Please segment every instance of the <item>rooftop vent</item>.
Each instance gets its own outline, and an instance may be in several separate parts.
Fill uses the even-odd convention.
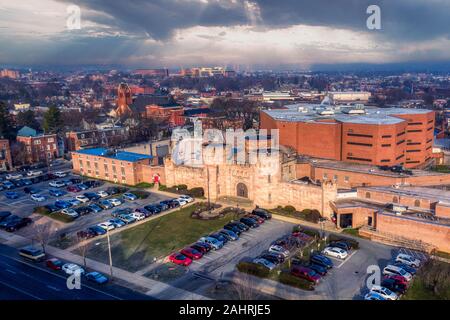
[[[334,115],[335,113],[333,109],[326,108],[328,109],[319,109],[317,112],[317,114],[322,115]]]
[[[305,113],[309,112],[308,111],[308,108],[304,106],[299,106],[298,108],[298,112]]]

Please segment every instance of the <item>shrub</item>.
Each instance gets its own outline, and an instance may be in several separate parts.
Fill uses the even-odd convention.
[[[179,190],[186,190],[188,189],[187,185],[183,184],[181,184],[175,187],[175,188]]]
[[[167,190],[167,186],[162,184],[159,185],[159,190],[162,191],[163,191]]]
[[[150,193],[145,191],[139,190],[134,190],[133,193],[134,194],[140,199],[145,199],[149,197]]]
[[[319,211],[314,209],[313,210],[309,209],[304,209],[301,213],[301,214],[305,220],[310,222],[317,223],[318,223],[321,217],[321,215]]]
[[[314,290],[314,286],[313,283],[304,279],[296,277],[287,272],[282,272],[279,277],[279,282],[288,285],[305,290],[312,291]]]
[[[152,188],[154,187],[154,183],[140,182],[142,183],[140,183],[134,186],[137,188]]]
[[[285,206],[284,209],[286,212],[292,214],[296,212],[296,211],[295,207],[288,205],[289,206]]]
[[[329,242],[340,241],[344,241],[348,243],[351,247],[353,249],[358,249],[359,247],[359,242],[351,238],[340,236],[342,235],[330,234],[328,237]]]
[[[189,196],[198,198],[200,197],[204,197],[204,189],[201,187],[196,187],[191,189],[186,192]]]
[[[249,262],[239,262],[237,266],[237,269],[241,272],[249,274],[255,276],[259,277],[264,278],[268,277],[270,272],[268,268],[264,267],[264,266]]]
[[[305,229],[301,231],[303,232],[303,233],[308,235],[312,237],[320,237],[320,232],[317,230],[309,229]]]

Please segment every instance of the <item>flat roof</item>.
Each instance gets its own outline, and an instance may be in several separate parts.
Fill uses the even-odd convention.
[[[287,105],[284,109],[262,110],[265,113],[276,120],[290,122],[317,122],[321,120],[330,119],[345,123],[355,123],[381,125],[387,125],[400,123],[406,121],[395,115],[402,115],[425,114],[433,111],[432,110],[422,109],[400,108],[396,107],[388,108],[381,108],[366,106],[360,110],[366,111],[360,114],[349,114],[349,110],[358,110],[357,106],[341,105],[311,104],[305,103],[296,103],[298,104]],[[318,113],[321,111],[328,111],[334,114],[322,115]]]
[[[105,148],[91,148],[89,149],[84,149],[76,151],[75,153],[103,157],[120,160],[120,161],[135,162],[146,159],[152,159],[153,157],[149,155],[142,154],[124,151],[115,151],[109,150]]]
[[[401,186],[397,188],[391,187],[378,187],[362,187],[360,188],[383,192],[394,193],[400,195],[424,199],[423,198],[438,202],[450,203],[450,191],[441,190],[436,188],[425,187],[409,186]]]

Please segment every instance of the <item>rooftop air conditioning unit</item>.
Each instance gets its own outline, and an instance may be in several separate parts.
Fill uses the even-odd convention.
[[[334,113],[334,110],[328,109],[324,109],[326,110],[319,110],[317,113],[320,115],[334,115],[335,111]]]

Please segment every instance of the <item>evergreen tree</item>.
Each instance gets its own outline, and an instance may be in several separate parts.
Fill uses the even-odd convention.
[[[11,140],[11,139],[15,139],[17,133],[16,130],[13,119],[11,116],[7,107],[3,102],[0,102],[0,137]]]
[[[27,126],[36,130],[40,130],[40,123],[37,121],[35,113],[31,110],[26,110],[28,111],[20,112],[17,116],[16,121],[18,126],[20,127]]]
[[[51,106],[48,111],[44,114],[43,128],[46,134],[47,133],[57,133],[61,130],[62,126],[61,112],[60,111],[56,106]]]

